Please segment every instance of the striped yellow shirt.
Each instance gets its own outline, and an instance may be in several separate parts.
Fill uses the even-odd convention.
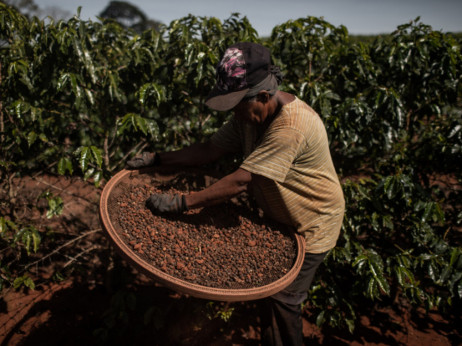
[[[244,160],[240,167],[260,177],[252,181],[252,190],[259,205],[266,214],[278,221],[292,226],[305,236],[307,252],[322,253],[334,247],[339,235],[344,213],[344,196],[330,154],[327,135],[323,122],[314,110],[301,100],[296,99],[281,108],[266,130],[262,130],[258,125],[240,122],[234,118],[222,127],[211,139],[213,144],[227,150],[235,152],[243,151]]]

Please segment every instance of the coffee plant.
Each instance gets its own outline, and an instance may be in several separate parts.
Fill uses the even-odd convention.
[[[189,16],[173,21],[169,25],[139,33],[126,29],[117,23],[84,21],[77,15],[66,21],[29,19],[4,4],[0,4],[0,230],[0,287],[35,287],[29,264],[40,259],[42,246],[51,240],[46,230],[19,217],[13,179],[43,172],[78,177],[91,181],[97,187],[123,167],[127,158],[143,150],[172,150],[203,140],[217,130],[230,115],[211,111],[203,103],[214,84],[215,66],[226,47],[238,41],[260,42],[271,49],[276,63],[282,68],[285,78],[282,88],[295,94],[313,107],[325,122],[336,167],[342,180],[347,208],[340,239],[321,267],[307,302],[316,313],[318,322],[353,330],[358,309],[404,300],[413,306],[450,311],[460,305],[462,296],[461,197],[462,122],[461,117],[461,83],[462,63],[460,37],[433,30],[418,19],[398,27],[392,34],[363,42],[350,38],[347,28],[334,26],[320,18],[310,17],[290,21],[274,27],[270,38],[261,38],[245,17],[233,14],[223,22],[215,18]],[[47,203],[47,217],[59,219],[63,202],[49,193],[40,197]],[[444,189],[436,183],[442,176],[458,182]]]

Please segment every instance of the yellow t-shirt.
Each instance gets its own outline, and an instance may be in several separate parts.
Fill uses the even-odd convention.
[[[234,118],[224,125],[211,139],[213,144],[227,150],[235,152],[243,151],[244,159],[241,168],[265,178],[255,179],[252,183],[252,190],[259,205],[266,214],[278,221],[292,226],[305,236],[307,252],[322,253],[334,247],[339,236],[345,205],[343,194],[330,154],[327,135],[323,122],[315,111],[304,102],[297,99],[283,106],[265,130],[260,126],[238,121]]]

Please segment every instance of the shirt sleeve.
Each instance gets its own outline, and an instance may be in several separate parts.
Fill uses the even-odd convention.
[[[280,127],[265,134],[260,144],[245,160],[240,167],[252,173],[257,174],[276,181],[280,183],[284,182],[286,177],[300,150],[305,140],[304,134],[295,128],[289,127]]]
[[[242,151],[239,132],[238,127],[233,117],[232,119],[223,125],[211,138],[211,142],[216,146],[230,152],[238,152]]]

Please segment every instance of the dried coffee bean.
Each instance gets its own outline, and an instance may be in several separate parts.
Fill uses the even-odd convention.
[[[294,239],[285,228],[278,224],[260,218],[241,205],[230,202],[218,206],[192,210],[180,215],[154,215],[145,205],[146,200],[152,193],[187,193],[202,186],[190,176],[163,184],[156,181],[149,175],[142,174],[133,179],[129,177],[121,181],[113,190],[109,199],[109,214],[116,231],[125,236],[123,238],[136,255],[167,274],[189,282],[209,287],[235,289],[264,286],[282,277],[292,268],[297,254]]]

